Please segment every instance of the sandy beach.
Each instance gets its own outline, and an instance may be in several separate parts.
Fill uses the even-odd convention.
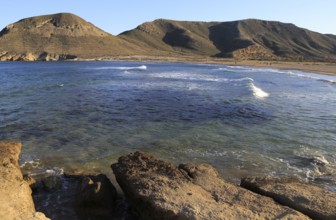
[[[322,74],[331,75],[335,76],[336,74],[336,64],[334,63],[327,63],[305,62],[293,62],[271,61],[246,61],[230,62],[226,63],[224,60],[224,64],[237,65],[248,66],[263,67],[267,68],[288,69],[301,70],[307,72],[319,73]]]

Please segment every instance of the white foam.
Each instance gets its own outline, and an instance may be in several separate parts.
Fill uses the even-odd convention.
[[[332,84],[336,84],[336,80],[334,76],[320,75],[314,74],[314,73],[296,72],[283,72],[293,76],[291,77],[303,78],[315,80],[323,82]]]
[[[318,79],[318,81],[326,82],[327,83],[336,84],[336,80],[322,79]]]
[[[284,73],[289,73],[278,69],[264,68],[260,68],[248,66],[224,66],[226,67],[221,67],[214,70],[221,70],[233,72],[249,72],[247,73],[256,72],[267,72]]]
[[[219,76],[207,74],[198,74],[186,72],[165,72],[161,73],[157,73],[149,75],[148,76],[159,78],[168,79],[184,80],[195,81],[199,81],[218,82],[232,82],[251,81],[255,81],[251,78],[250,77],[246,77],[235,79],[224,78]]]
[[[64,174],[64,172],[63,168],[61,168],[55,167],[51,169],[47,169],[45,172],[46,174],[53,175],[60,175]]]
[[[318,165],[328,165],[330,164],[328,160],[322,155],[319,155],[312,157],[311,162]]]
[[[107,70],[111,69],[118,70],[147,70],[147,66],[143,65],[139,66],[133,67],[101,67],[95,68],[93,69],[100,70]]]
[[[269,93],[266,92],[261,89],[262,88],[257,87],[252,83],[249,84],[254,96],[257,98],[264,98],[269,97]]]
[[[206,74],[200,75],[202,74],[196,74],[188,72],[181,72],[177,71],[179,72],[164,72],[152,74],[150,75],[151,77],[167,79],[187,80],[194,81],[201,81],[199,80],[208,81],[218,81],[219,79],[220,78],[213,77]]]
[[[249,81],[253,82],[254,80],[253,79],[248,77],[243,77],[245,78],[233,79],[232,79],[227,80],[233,82],[236,81]]]
[[[19,166],[21,167],[21,168],[26,166],[30,166],[31,167],[36,168],[40,166],[40,161],[38,160],[33,160],[25,162]]]
[[[142,70],[147,70],[147,66],[143,65],[142,65],[138,67],[137,68],[137,69]]]

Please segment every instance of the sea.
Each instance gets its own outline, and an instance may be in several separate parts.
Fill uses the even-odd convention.
[[[120,156],[137,151],[145,151],[161,159],[177,163],[211,163],[224,179],[238,184],[241,177],[248,176],[266,176],[290,178],[295,177],[307,182],[312,182],[336,193],[336,77],[294,70],[284,70],[243,66],[173,63],[127,62],[0,62],[0,140],[14,140],[21,141],[23,145],[20,160],[21,167],[24,172],[38,178],[47,175],[61,175],[65,170],[76,169],[95,170],[113,176],[110,167]]]

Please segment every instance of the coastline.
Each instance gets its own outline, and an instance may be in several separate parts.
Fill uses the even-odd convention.
[[[21,146],[21,142],[0,142],[0,159],[3,165],[0,171],[0,175],[6,178],[1,182],[0,192],[3,198],[0,207],[2,219],[34,219],[38,220],[57,219],[169,219],[209,219],[209,215],[213,219],[272,219],[280,217],[291,219],[336,219],[336,194],[313,184],[290,178],[258,177],[243,177],[239,185],[232,184],[221,177],[218,172],[212,165],[204,163],[198,164],[184,163],[177,165],[157,158],[145,152],[138,151],[120,157],[116,163],[112,163],[110,167],[116,179],[116,183],[112,183],[106,175],[89,171],[81,171],[66,173],[60,176],[52,175],[36,180],[27,175],[23,175],[18,162]],[[120,186],[122,193],[116,190],[115,185]]]
[[[37,59],[29,60],[21,60],[18,62],[51,62],[64,61],[68,62],[79,61],[83,62],[102,61],[114,61],[137,62],[176,62],[185,63],[208,64],[215,64],[237,66],[246,66],[262,68],[268,68],[288,70],[296,70],[313,73],[327,75],[332,76],[336,76],[336,62],[322,62],[306,61],[302,61],[274,60],[243,60],[231,58],[217,58],[205,56],[190,56],[186,55],[174,56],[164,56],[160,55],[156,56],[152,55],[127,55],[125,56],[112,56],[89,58],[74,58],[41,60]],[[0,60],[0,62],[13,62],[13,60]]]
[[[261,68],[271,68],[289,70],[297,70],[325,75],[336,76],[336,63],[322,62],[310,62],[288,61],[280,61],[270,60],[272,61],[264,60],[237,60],[229,58],[215,58],[199,56],[200,57],[192,56],[181,56],[177,57],[159,56],[119,56],[117,57],[111,57],[92,59],[81,59],[79,58],[74,61],[125,61],[148,62],[177,62],[188,63],[211,64],[217,64],[237,66],[249,66]]]

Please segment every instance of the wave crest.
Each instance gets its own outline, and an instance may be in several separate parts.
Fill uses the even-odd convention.
[[[139,66],[133,67],[101,67],[95,68],[93,69],[100,70],[107,70],[111,69],[116,70],[147,70],[147,66],[143,65]]]
[[[269,97],[269,93],[268,93],[264,91],[260,88],[256,86],[252,83],[249,83],[249,85],[252,91],[254,96],[257,98],[264,98]]]

